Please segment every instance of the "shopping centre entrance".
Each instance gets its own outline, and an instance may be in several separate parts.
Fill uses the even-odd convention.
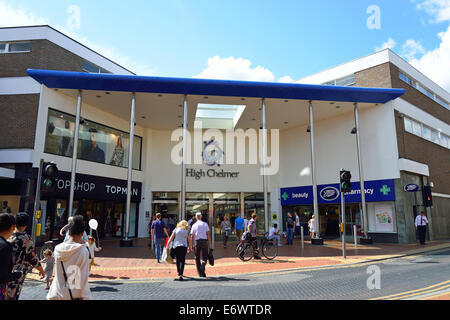
[[[214,235],[214,241],[223,241],[223,234],[221,226],[226,216],[232,227],[234,230],[234,221],[239,216],[249,220],[254,212],[257,214],[257,229],[258,233],[264,233],[264,198],[263,193],[241,193],[237,192],[225,193],[188,193],[186,195],[186,220],[191,219],[197,212],[201,212],[204,220],[208,223]],[[175,192],[153,192],[153,217],[158,212],[162,214],[164,220],[169,221],[172,219],[176,222],[179,221],[181,209],[180,201],[181,193]],[[234,240],[236,235],[232,234],[229,240]]]

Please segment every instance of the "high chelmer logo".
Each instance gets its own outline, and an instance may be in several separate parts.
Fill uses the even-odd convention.
[[[217,141],[216,142],[213,137],[213,139],[212,139],[208,141],[204,141],[204,148],[202,154],[203,159],[205,164],[209,166],[213,166],[215,165],[220,166],[220,161],[222,158],[224,153],[222,149],[220,147]]]
[[[322,189],[320,193],[320,197],[324,200],[327,201],[332,201],[338,198],[339,196],[339,191],[337,188],[333,187],[327,187],[323,189]]]

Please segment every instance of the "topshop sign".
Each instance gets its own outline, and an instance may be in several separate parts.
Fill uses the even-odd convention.
[[[395,197],[394,180],[377,180],[373,181],[365,181],[365,194],[367,202],[372,202],[395,201]],[[303,186],[305,187],[281,188],[281,205],[313,205],[313,190],[312,186]],[[341,200],[341,194],[339,188],[339,184],[333,184],[329,185],[320,185],[317,187],[318,199],[318,204],[339,204]],[[352,182],[352,190],[344,195],[346,203],[357,203],[361,202],[361,190],[359,182]]]
[[[77,174],[74,187],[74,197],[78,199],[112,200],[122,201],[126,201],[127,191],[127,181],[103,177],[81,174]],[[69,197],[71,183],[70,178],[71,173],[61,171],[57,173],[56,182],[56,191],[52,194],[56,197],[66,198]],[[132,182],[132,190],[131,197],[133,202],[140,202],[142,185],[140,182]]]

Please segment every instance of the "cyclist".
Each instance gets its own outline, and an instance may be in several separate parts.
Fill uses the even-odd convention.
[[[247,229],[251,236],[250,242],[253,248],[253,255],[255,259],[261,259],[260,255],[259,257],[259,252],[258,247],[256,235],[257,235],[256,230],[256,226],[257,214],[255,213],[253,213],[251,217],[252,219],[249,221],[248,225],[248,229]]]

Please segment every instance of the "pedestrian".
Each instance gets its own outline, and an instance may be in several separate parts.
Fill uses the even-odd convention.
[[[171,216],[170,215],[168,222],[169,220],[169,233],[171,234],[175,228],[176,224],[175,226],[175,221],[173,217]]]
[[[249,220],[244,216],[243,221],[244,219],[244,225],[243,223],[244,230],[248,230],[248,224]],[[249,217],[251,217],[251,213],[249,213]]]
[[[90,253],[89,266],[89,271],[91,271],[91,267],[95,265],[94,264],[95,252],[100,252],[102,249],[102,247],[97,247],[96,244],[95,240],[92,236],[88,236],[88,248]]]
[[[311,219],[308,221],[308,225],[310,232],[310,239],[313,239],[315,235],[315,215],[312,215]]]
[[[196,219],[194,215],[188,220],[189,229],[191,229],[193,224],[196,222]]]
[[[295,235],[300,236],[301,236],[301,225],[300,216],[298,212],[296,210],[295,212]]]
[[[186,254],[190,251],[190,247],[188,243],[189,233],[189,225],[187,221],[183,220],[178,223],[178,224],[172,233],[170,238],[168,242],[168,246],[173,243],[172,248],[175,252],[175,256],[178,276],[178,280],[182,281],[184,280],[183,275],[184,271]]]
[[[251,217],[251,219],[248,223],[247,231],[250,233],[251,237],[250,242],[253,248],[253,257],[256,259],[262,259],[259,255],[258,245],[257,240],[257,226],[256,222],[257,218],[257,214],[253,213]]]
[[[91,296],[88,280],[89,276],[89,258],[90,254],[86,243],[81,240],[85,231],[85,225],[83,216],[79,215],[73,217],[69,227],[69,240],[56,246],[54,252],[54,256],[56,267],[55,275],[47,295],[47,300],[89,300]]]
[[[427,225],[429,222],[423,211],[421,211],[419,216],[416,217],[415,222],[416,230],[418,231],[419,235],[420,244],[425,246],[425,242]]]
[[[161,219],[162,219],[162,217],[161,213],[157,213],[156,216],[156,220],[152,223],[151,228],[151,238],[154,242],[155,246],[155,251],[157,262],[158,263],[160,263],[160,261],[165,242],[166,237],[169,237],[167,229],[164,223]]]
[[[44,270],[45,276],[40,278],[46,280],[46,286],[43,290],[49,290],[52,280],[54,266],[54,262],[53,253],[51,249],[47,249],[43,252],[44,258],[40,262],[45,264]]]
[[[241,240],[244,228],[244,219],[240,216],[238,216],[235,220],[235,232],[238,243]]]
[[[292,215],[289,211],[288,213],[288,217],[286,223],[286,244],[289,245],[293,245],[293,239],[294,235],[293,232],[294,224],[294,220],[292,219]]]
[[[64,242],[68,241],[69,237],[69,232],[68,232],[71,221],[72,223],[73,217],[74,216],[72,216],[68,218],[68,223],[62,228],[61,228],[60,232],[60,236],[63,237],[63,236],[65,237]],[[86,242],[87,243],[88,241],[88,237],[86,232],[83,233],[82,241]]]
[[[7,240],[13,233],[15,229],[16,225],[15,219],[13,215],[5,213],[1,213],[0,216],[0,301],[6,300],[8,295],[8,282],[15,281],[19,279],[23,276],[21,271],[17,271],[13,272],[12,246]]]
[[[231,233],[231,224],[229,220],[228,222],[228,217],[224,215],[224,219],[221,223],[221,228],[224,239],[223,246],[225,248],[227,248],[227,245],[228,239]]]
[[[45,272],[34,249],[34,244],[31,238],[25,231],[30,220],[28,213],[18,213],[16,216],[16,227],[14,232],[8,240],[11,244],[13,249],[13,256],[14,271],[22,271],[22,277],[15,281],[8,282],[8,300],[18,300],[27,274],[30,271],[34,268],[38,270],[41,276],[45,278]]]
[[[278,225],[275,223],[271,229],[270,229],[268,237],[269,240],[274,239],[278,240],[277,241],[277,245],[281,247],[282,246],[280,238],[279,230],[278,229]]]
[[[199,277],[206,277],[206,271],[205,273],[206,265],[209,253],[209,247],[211,247],[211,241],[209,233],[210,230],[208,224],[202,220],[202,213],[197,211],[196,216],[197,222],[193,225],[190,232],[191,236],[190,246],[192,251],[194,241],[196,241],[195,248],[196,266]],[[199,261],[202,260],[202,262]]]

